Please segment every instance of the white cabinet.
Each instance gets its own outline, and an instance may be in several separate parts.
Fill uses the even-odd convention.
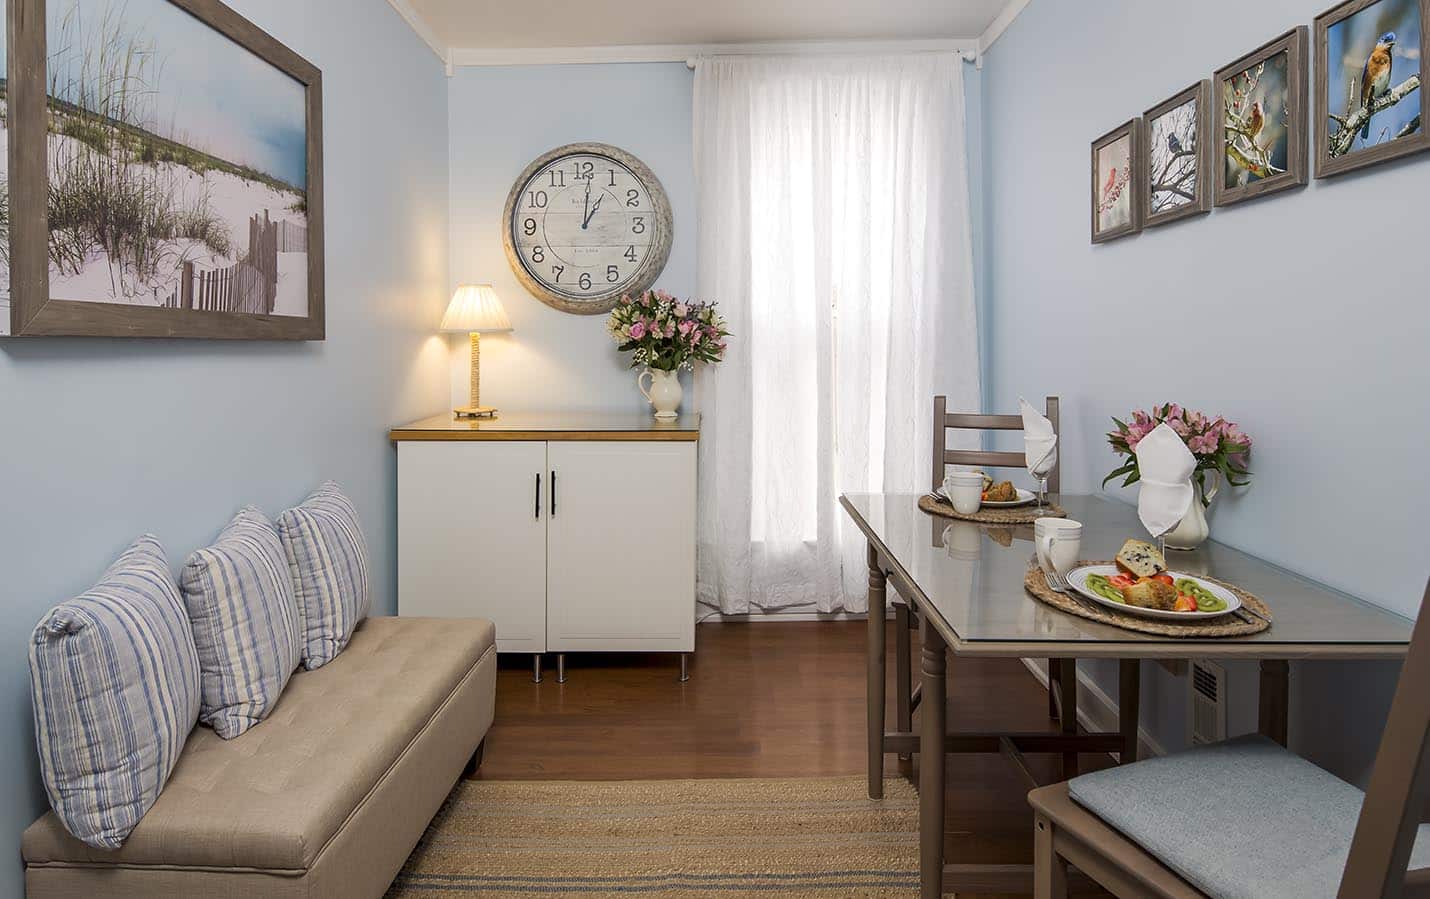
[[[544,442],[402,442],[398,450],[398,570],[399,614],[436,617],[483,617],[497,622],[498,651],[539,652],[546,651],[547,555],[547,524],[545,510],[537,507],[537,478],[545,479],[547,448]]]
[[[554,505],[547,526],[547,649],[553,651],[617,650],[640,651],[693,651],[695,560],[695,447],[694,443],[554,442],[547,445],[548,466],[554,476]]]
[[[694,648],[697,418],[661,426],[646,416],[503,416],[495,421],[453,421],[444,415],[391,431],[398,448],[398,609],[401,616],[486,617],[496,622],[498,651],[531,653],[611,651],[692,652]]]

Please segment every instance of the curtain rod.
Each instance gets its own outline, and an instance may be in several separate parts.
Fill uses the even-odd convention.
[[[784,55],[807,56],[836,55],[860,52],[872,53],[897,51],[881,51],[870,48],[862,51],[842,48],[837,49],[792,51],[784,50],[771,51],[735,50],[703,53],[689,57],[685,61],[687,68],[694,70],[701,61],[726,56],[761,56]],[[982,55],[973,49],[935,49],[931,50],[907,50],[902,52],[913,53],[949,53],[960,57],[963,61],[975,64],[978,69],[982,68]]]

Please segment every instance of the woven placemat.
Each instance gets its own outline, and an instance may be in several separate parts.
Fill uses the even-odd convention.
[[[1245,636],[1258,633],[1270,627],[1270,621],[1249,614],[1250,622],[1232,613],[1215,619],[1202,619],[1193,622],[1179,623],[1147,618],[1128,613],[1120,613],[1084,599],[1086,605],[1071,596],[1057,593],[1049,587],[1040,568],[1032,566],[1025,576],[1024,584],[1027,591],[1039,600],[1064,612],[1128,630],[1160,636],[1184,638],[1211,638]],[[1271,619],[1273,614],[1260,599],[1233,585],[1202,575],[1196,575],[1200,579],[1220,585],[1238,596],[1249,610]],[[1075,566],[1114,564],[1110,562],[1079,561]]]
[[[1055,504],[1050,504],[1039,510],[1035,504],[1017,507],[991,508],[981,508],[976,512],[967,515],[957,512],[949,501],[927,494],[919,498],[918,506],[924,512],[944,517],[984,524],[1006,525],[1031,523],[1042,517],[1067,518],[1067,512]]]

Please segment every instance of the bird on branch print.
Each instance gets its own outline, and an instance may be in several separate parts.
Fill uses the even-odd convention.
[[[1361,80],[1361,107],[1366,111],[1365,120],[1361,130],[1362,141],[1369,139],[1371,118],[1374,114],[1372,108],[1374,101],[1388,92],[1390,88],[1392,67],[1392,55],[1397,39],[1396,33],[1392,31],[1382,35],[1364,64]]]

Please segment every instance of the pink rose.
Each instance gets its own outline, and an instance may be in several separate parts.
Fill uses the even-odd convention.
[[[630,335],[633,340],[641,340],[645,335],[647,330],[644,322],[638,319],[630,328]]]
[[[689,334],[694,326],[691,322],[682,320],[678,325],[677,328],[679,332],[683,337]]]

